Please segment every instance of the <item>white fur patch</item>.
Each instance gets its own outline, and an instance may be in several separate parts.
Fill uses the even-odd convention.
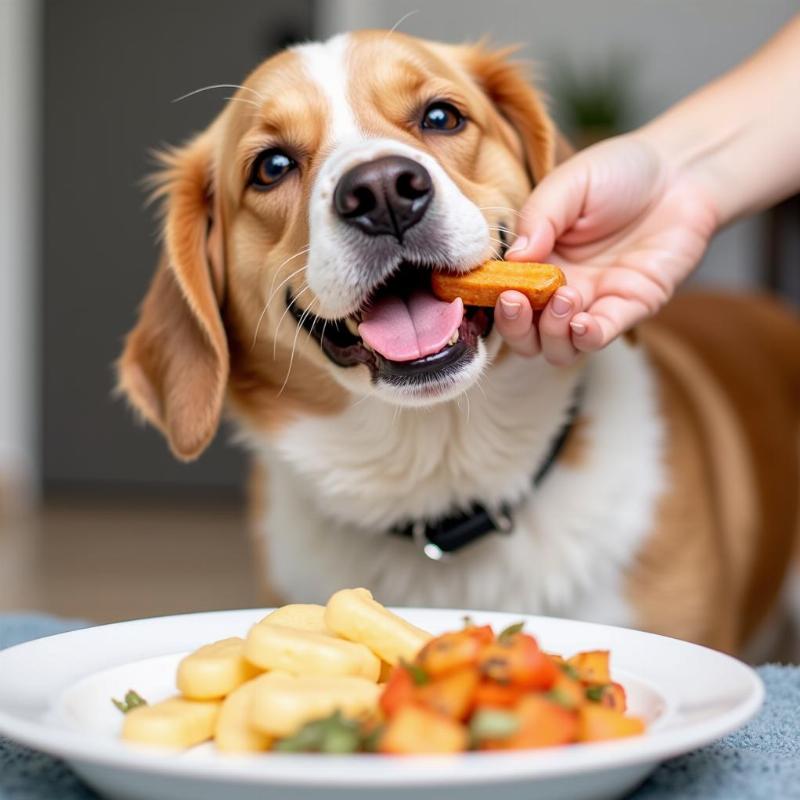
[[[345,140],[356,140],[361,137],[356,118],[348,98],[348,76],[347,55],[349,44],[349,36],[341,33],[325,42],[310,43],[297,46],[293,49],[301,58],[306,72],[322,91],[328,102],[328,141],[330,146],[335,146]]]
[[[341,586],[367,585],[384,602],[405,605],[470,607],[546,613],[627,625],[634,621],[623,592],[624,573],[652,525],[655,503],[664,483],[661,456],[662,423],[657,412],[651,373],[642,351],[618,342],[592,357],[583,372],[586,385],[581,415],[589,420],[588,451],[580,469],[556,465],[536,492],[530,489],[531,478],[563,421],[579,373],[552,367],[542,360],[510,357],[491,368],[482,386],[474,387],[460,399],[425,409],[401,410],[369,397],[334,417],[304,419],[282,430],[273,447],[257,446],[269,467],[267,517],[263,522],[272,582],[287,601],[322,601]],[[510,535],[494,534],[464,549],[448,562],[427,561],[414,543],[385,533],[394,522],[445,513],[476,498],[490,507],[505,499],[515,503],[515,531]]]

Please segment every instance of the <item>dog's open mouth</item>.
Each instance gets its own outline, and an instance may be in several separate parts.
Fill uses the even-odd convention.
[[[286,293],[286,303],[295,319],[319,344],[324,353],[337,365],[344,367],[365,364],[370,370],[374,382],[381,378],[389,383],[432,382],[456,372],[476,357],[479,339],[488,335],[492,327],[493,313],[491,309],[463,306],[460,299],[451,302],[441,301],[433,295],[430,286],[430,270],[403,263],[391,279],[372,293],[359,311],[343,319],[326,320],[301,309],[290,289]]]

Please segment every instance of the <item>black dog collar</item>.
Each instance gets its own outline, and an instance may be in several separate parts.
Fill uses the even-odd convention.
[[[496,532],[510,534],[514,528],[513,512],[509,504],[504,503],[496,511],[491,511],[478,502],[472,504],[469,511],[456,513],[431,521],[417,520],[404,526],[390,528],[389,533],[414,540],[428,558],[438,561],[489,534]],[[574,394],[566,420],[541,464],[532,479],[532,485],[535,489],[542,483],[561,453],[574,427],[580,408],[583,391],[580,383]]]

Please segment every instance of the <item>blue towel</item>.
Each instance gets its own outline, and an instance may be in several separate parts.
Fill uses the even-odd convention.
[[[746,727],[715,744],[664,763],[628,800],[791,800],[800,797],[800,667],[765,665],[758,670],[766,686],[767,698],[762,712]],[[98,800],[97,795],[82,784],[62,762],[17,745],[0,737],[0,800]],[[82,627],[83,623],[76,620],[65,621],[38,615],[0,615],[0,649],[22,641]]]

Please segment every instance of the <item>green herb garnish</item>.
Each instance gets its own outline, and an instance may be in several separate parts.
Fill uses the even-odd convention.
[[[578,670],[572,665],[566,662],[558,663],[558,665],[563,673],[573,680],[580,681],[580,674]]]
[[[549,700],[568,710],[574,709],[575,705],[572,698],[567,693],[560,689],[556,688],[550,690],[546,695]]]
[[[430,682],[430,677],[423,667],[417,664],[400,659],[400,666],[408,672],[416,686],[421,686]]]
[[[113,704],[121,713],[126,714],[134,709],[138,707],[147,705],[147,701],[143,698],[135,690],[129,690],[124,696],[122,701],[112,698],[111,701]]]
[[[600,685],[593,685],[586,688],[586,695],[587,699],[594,702],[602,702],[605,692],[608,687],[608,684],[604,684]]]
[[[521,621],[507,627],[498,634],[497,639],[501,644],[508,642],[517,634],[523,630],[525,623]]]
[[[273,746],[277,752],[314,752],[332,754],[342,754],[358,752],[364,748],[366,738],[358,722],[344,717],[339,709],[328,717],[307,723],[294,735],[280,740]]]
[[[500,739],[506,739],[513,735],[519,730],[520,724],[519,718],[512,712],[506,711],[483,709],[474,713],[469,724],[469,731],[473,742],[479,743],[485,740]]]

